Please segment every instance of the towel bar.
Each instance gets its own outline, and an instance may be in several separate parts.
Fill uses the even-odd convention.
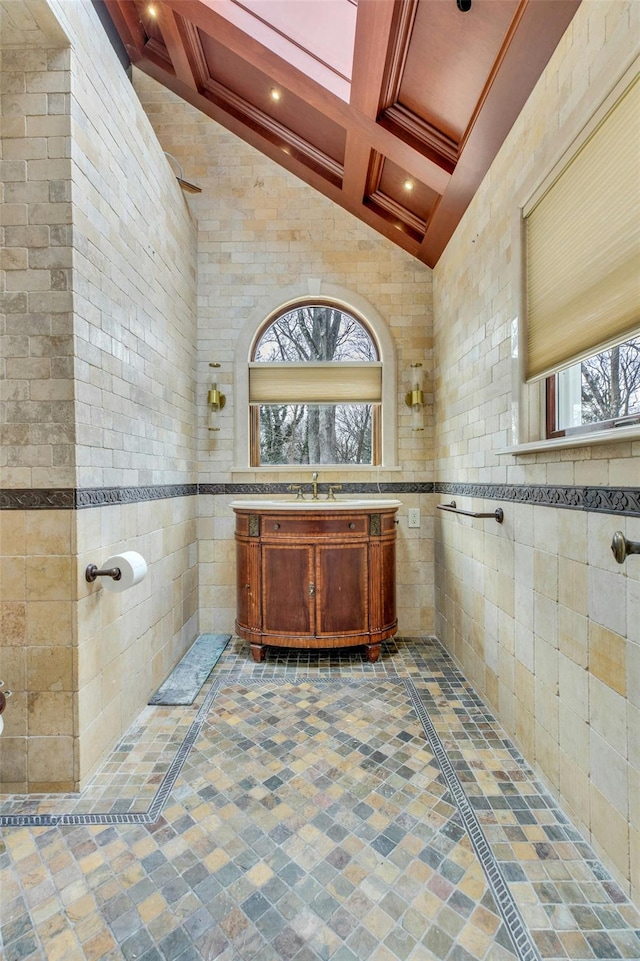
[[[437,504],[437,509],[464,515],[476,518],[494,518],[498,523],[502,523],[504,519],[503,509],[499,508],[492,512],[476,512],[458,508],[455,501],[452,501],[449,505]]]

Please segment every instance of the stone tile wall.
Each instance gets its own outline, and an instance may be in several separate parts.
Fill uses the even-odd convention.
[[[0,742],[0,782],[2,791],[66,791],[75,789],[74,739],[77,735],[74,706],[76,660],[74,595],[75,591],[75,560],[73,556],[74,514],[69,510],[23,511],[3,511],[0,520],[0,676],[12,692],[4,716],[5,726]]]
[[[198,634],[197,517],[197,497],[192,496],[77,511],[76,528],[77,563],[74,584],[78,633],[76,690],[77,694],[77,767],[80,784],[84,784],[97,765],[125,731]],[[100,578],[93,585],[86,582],[85,571],[89,563],[102,564],[109,557],[131,548],[132,543],[149,564],[145,579],[124,593],[110,593]]]
[[[638,540],[640,520],[504,502],[504,525],[439,514],[436,520],[436,587],[437,633],[535,765],[617,875],[639,898],[640,886],[640,757],[638,740],[640,699],[640,564],[632,557],[621,568],[610,555],[611,536],[617,528]],[[519,456],[498,453],[511,442],[511,326],[519,311],[514,266],[520,254],[514,243],[513,221],[515,200],[525,181],[549,169],[568,130],[576,132],[639,52],[640,9],[636,3],[595,1],[580,6],[567,32],[434,272],[436,479],[452,482],[618,486],[637,487],[640,442],[628,442]],[[455,498],[461,506],[483,509],[479,499]]]
[[[0,165],[3,199],[0,211],[0,367],[0,487],[44,487],[73,485],[75,475],[75,441],[73,371],[73,326],[71,280],[71,181],[69,97],[70,83],[69,50],[53,18],[44,24],[49,35],[45,36],[30,16],[16,17],[19,4],[10,19],[6,7],[2,10],[2,46],[0,50],[0,112],[2,116],[2,160]],[[38,46],[26,46],[17,41],[24,36],[38,39]]]
[[[91,4],[78,2],[3,4],[3,107],[5,218],[3,317],[2,488],[114,487],[189,482],[195,480],[196,231],[183,194]],[[3,511],[0,551],[4,555],[0,591],[3,622],[0,675],[15,693],[7,709],[0,778],[13,790],[68,790],[81,783],[128,725],[197,634],[197,549],[195,543],[195,497],[164,502],[73,511]],[[87,559],[99,564],[117,549],[139,550],[151,565],[147,580],[127,594],[107,597],[99,584],[90,588],[83,579]]]

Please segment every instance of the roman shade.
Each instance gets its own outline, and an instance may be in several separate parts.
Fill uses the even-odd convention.
[[[382,398],[382,363],[330,363],[261,363],[250,365],[249,374],[249,400],[251,404],[324,403],[380,403]]]
[[[640,84],[638,76],[613,106],[548,189],[524,210],[527,332],[527,381],[539,379],[608,347],[624,341],[640,328]]]

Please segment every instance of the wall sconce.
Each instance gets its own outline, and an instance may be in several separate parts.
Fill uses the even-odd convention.
[[[219,417],[220,412],[224,407],[226,403],[226,397],[218,388],[217,383],[213,382],[208,393],[207,401],[209,409],[208,418],[208,429],[211,431],[216,431],[220,429],[217,425],[217,421]],[[221,364],[213,362],[208,365],[213,368],[219,368]]]
[[[423,414],[424,401],[423,386],[423,372],[421,363],[411,364],[411,389],[405,394],[405,401],[412,413],[412,431],[419,431],[424,429]]]

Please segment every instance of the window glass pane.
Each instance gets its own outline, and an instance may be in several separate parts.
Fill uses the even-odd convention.
[[[266,328],[259,340],[254,352],[253,360],[258,362],[375,361],[379,359],[375,344],[365,327],[355,318],[335,307],[323,305],[304,305],[296,308],[284,314]]]
[[[259,406],[259,435],[260,465],[295,464],[373,464],[372,438],[373,404],[341,404],[313,405],[279,404]]]
[[[609,421],[619,421],[626,417],[640,414],[640,336],[600,353],[559,373],[557,377],[557,429],[561,430],[579,426]]]

